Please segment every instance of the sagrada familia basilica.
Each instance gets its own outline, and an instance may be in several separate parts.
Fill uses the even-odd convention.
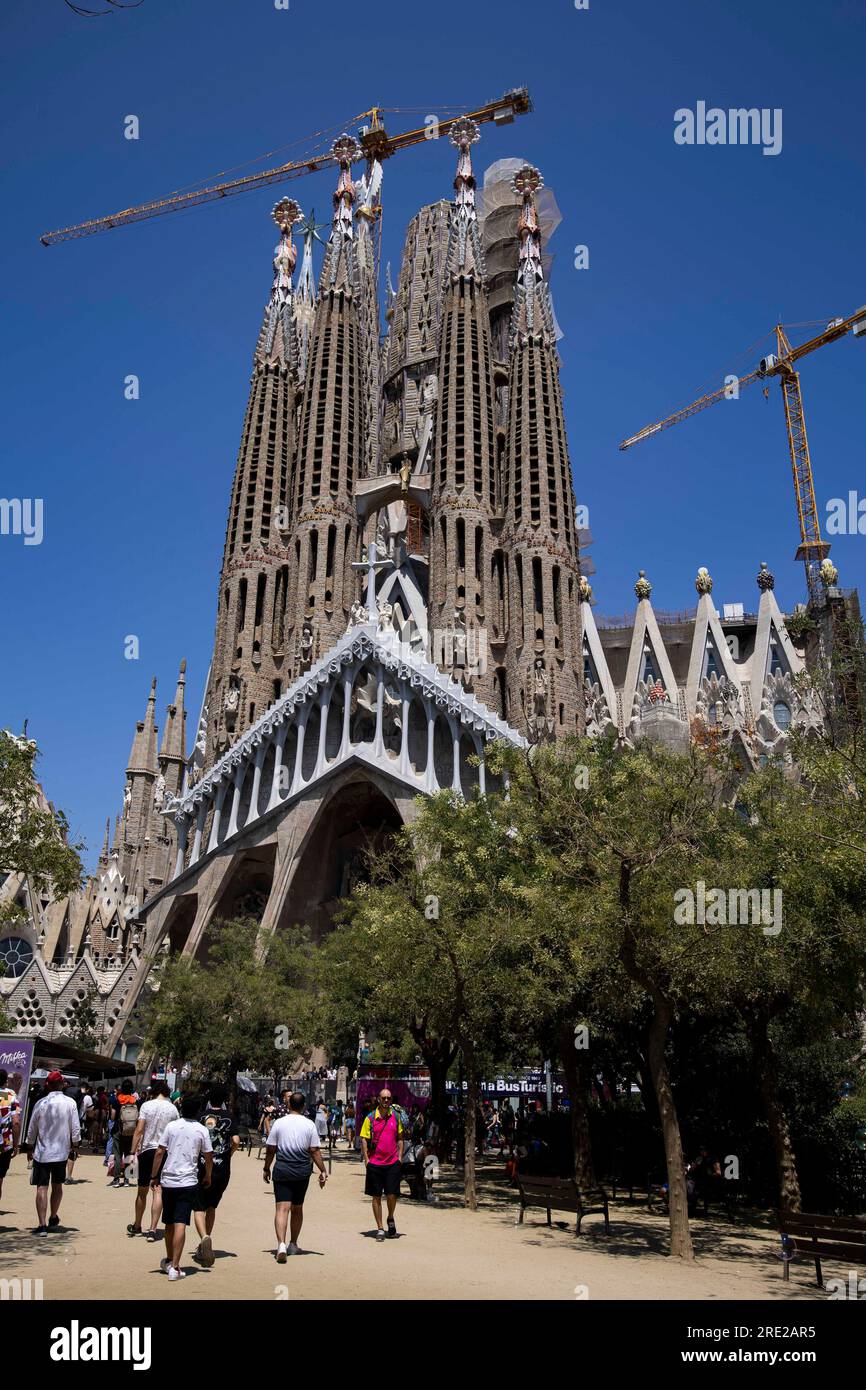
[[[62,1035],[77,1002],[93,997],[106,1050],[134,1056],[137,1000],[162,952],[202,953],[211,923],[246,912],[259,918],[264,935],[301,921],[319,935],[358,876],[363,852],[415,814],[418,795],[449,787],[466,795],[491,788],[484,750],[496,739],[521,745],[577,732],[685,746],[698,720],[737,741],[745,766],[783,753],[792,727],[819,727],[821,716],[795,678],[826,659],[849,604],[828,559],[822,568],[823,594],[809,622],[781,613],[766,564],[757,573],[757,604],[714,606],[710,573],[698,570],[696,607],[675,615],[655,611],[646,574],[637,577],[635,612],[616,620],[595,619],[588,531],[578,525],[564,421],[555,319],[546,277],[546,237],[556,222],[555,203],[536,169],[515,160],[498,161],[477,189],[471,154],[480,131],[462,117],[449,126],[457,162],[453,199],[422,207],[408,227],[396,291],[388,280],[382,337],[375,244],[383,169],[375,159],[353,180],[360,149],[351,135],[337,139],[333,219],[317,281],[313,267],[314,225],[288,197],[273,209],[279,233],[271,290],[256,346],[219,577],[213,657],[197,722],[188,729],[185,662],[158,734],[156,680],[133,738],[120,814],[85,891],[59,903],[39,899],[13,874],[0,888],[0,900],[18,898],[30,918],[0,938],[3,1003],[21,1031]],[[299,272],[293,233],[300,221],[304,244]]]

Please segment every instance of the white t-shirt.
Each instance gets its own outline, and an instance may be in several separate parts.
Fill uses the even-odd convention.
[[[93,1100],[91,1094],[84,1094],[81,1100],[79,1109],[80,1119],[82,1122],[86,1122],[87,1113],[93,1106]]]
[[[196,1185],[198,1181],[198,1158],[213,1151],[209,1134],[205,1126],[195,1121],[176,1119],[166,1126],[159,1143],[166,1148],[166,1155],[158,1174],[161,1185],[170,1188],[182,1188]]]
[[[327,1139],[329,1130],[329,1117],[327,1111],[317,1110],[315,1118],[315,1127],[319,1136]]]
[[[316,1126],[311,1120],[298,1113],[290,1113],[274,1121],[267,1137],[267,1148],[277,1148],[276,1167],[291,1176],[306,1176],[312,1169],[310,1149],[320,1149],[321,1141]]]
[[[49,1163],[67,1161],[71,1146],[80,1142],[80,1123],[77,1106],[74,1100],[58,1091],[53,1091],[41,1099],[33,1109],[27,1133],[26,1141],[33,1154],[34,1161],[38,1163]]]
[[[139,1110],[139,1119],[145,1123],[139,1152],[145,1152],[156,1149],[160,1143],[164,1130],[169,1123],[179,1119],[179,1114],[174,1104],[164,1097],[144,1102]]]

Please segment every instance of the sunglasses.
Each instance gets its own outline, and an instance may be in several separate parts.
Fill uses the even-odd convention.
[[[389,1095],[385,1096],[379,1095],[379,1101],[383,1104],[390,1104],[392,1097]]]

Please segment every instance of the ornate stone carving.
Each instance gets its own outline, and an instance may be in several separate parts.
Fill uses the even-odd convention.
[[[710,594],[713,588],[713,581],[706,567],[701,566],[698,570],[695,582],[695,588],[699,595]]]
[[[773,574],[770,572],[765,562],[762,561],[757,579],[757,584],[761,593],[774,590],[775,580]]]
[[[828,557],[824,557],[819,570],[819,575],[822,585],[826,588],[832,588],[836,586],[838,581],[839,573],[838,569]]]
[[[608,730],[616,728],[616,724],[608,705],[607,699],[599,683],[584,679],[584,696],[586,727],[586,733],[588,737],[599,737],[604,735]]]
[[[634,589],[636,595],[639,600],[647,600],[651,597],[652,587],[646,578],[644,570],[640,570],[638,579],[635,584]]]

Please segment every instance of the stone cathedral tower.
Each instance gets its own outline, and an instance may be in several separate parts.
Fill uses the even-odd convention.
[[[515,174],[512,187],[522,203],[518,231],[520,242],[518,280],[511,325],[508,422],[504,478],[504,536],[510,571],[507,672],[509,717],[514,724],[539,737],[577,732],[581,727],[582,662],[581,651],[579,553],[575,521],[575,502],[566,439],[553,314],[541,260],[541,235],[534,196],[543,183],[538,170],[526,165]]]
[[[291,667],[291,632],[287,630],[288,556],[299,384],[299,350],[294,317],[292,275],[297,255],[292,239],[292,227],[301,212],[296,202],[283,198],[273,210],[281,238],[275,252],[273,285],[254,353],[253,372],[231,498],[219,588],[215,643],[206,699],[206,750],[200,749],[202,764],[213,760],[281,694]]]
[[[432,465],[433,474],[430,513],[430,618],[433,629],[465,628],[467,645],[486,641],[489,620],[493,615],[493,592],[501,556],[494,541],[500,491],[495,424],[495,401],[489,313],[485,285],[485,263],[475,201],[476,181],[472,170],[471,147],[479,138],[478,127],[466,117],[451,124],[450,139],[459,151],[455,188],[456,192],[445,259],[445,289],[439,330],[438,409]],[[486,659],[473,679],[473,687],[488,704],[494,704],[494,675]]]

